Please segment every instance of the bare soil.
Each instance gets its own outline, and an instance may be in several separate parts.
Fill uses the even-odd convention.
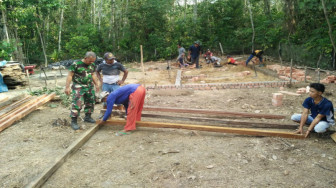
[[[336,187],[336,143],[328,136],[313,134],[307,139],[300,140],[270,137],[258,137],[185,130],[149,128],[139,128],[129,136],[114,136],[123,126],[103,126],[92,138],[60,167],[42,187]],[[60,126],[53,124],[57,118],[69,120],[69,109],[61,105],[59,101],[53,101],[33,112],[0,133],[0,187],[22,187],[31,181],[42,172],[78,138],[93,125],[79,120],[82,129],[74,132],[69,125]],[[284,95],[283,106],[275,107],[271,104],[272,93],[278,92],[280,88],[259,88],[252,89],[198,90],[155,90],[147,92],[145,105],[152,106],[203,109],[285,115],[287,119],[281,120],[255,119],[244,118],[239,120],[263,122],[291,123],[290,116],[294,113],[300,113],[302,109],[301,104],[307,95],[296,96]],[[252,69],[244,67],[225,66],[220,68],[208,67],[204,65],[202,69],[189,69],[183,70],[183,75],[193,75],[206,74],[207,78],[196,81],[197,83],[274,81],[279,79],[258,73],[256,78]],[[167,62],[149,62],[145,64],[145,76],[142,72],[140,65],[132,64],[126,65],[130,71],[126,83],[142,83],[148,85],[167,85],[175,83],[175,78],[178,68],[167,69]],[[37,75],[31,76],[31,82],[33,89],[42,88],[46,82]],[[336,104],[336,100],[334,94],[336,89],[335,84],[328,84],[327,89],[327,98]],[[0,94],[2,96],[12,96],[26,92],[28,88]],[[308,83],[300,83],[284,89],[288,91],[295,92],[298,87],[306,87]],[[96,104],[93,117],[97,119],[103,104]],[[66,76],[57,77],[57,85],[64,88]],[[143,118],[144,121],[168,122],[178,122],[160,119],[148,118]],[[234,75],[242,71],[251,71],[250,75],[242,78]],[[49,87],[55,87],[55,79],[50,77],[47,81]],[[195,122],[180,122],[190,124],[203,124]],[[187,116],[196,116],[199,114],[183,114]],[[182,83],[189,83],[187,79]],[[294,130],[281,130],[290,132]]]

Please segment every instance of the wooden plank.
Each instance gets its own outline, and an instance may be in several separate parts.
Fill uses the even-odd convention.
[[[0,132],[12,125],[14,122],[22,118],[38,108],[39,107],[41,106],[52,99],[57,94],[53,93],[45,97],[43,97],[40,101],[39,99],[36,103],[32,104],[25,108],[19,111],[19,110],[12,116],[10,116],[3,121],[0,122]]]
[[[136,124],[137,127],[142,127],[163,128],[172,128],[183,129],[192,130],[205,131],[214,132],[229,133],[245,135],[258,136],[266,136],[279,137],[288,138],[303,139],[304,135],[297,134],[286,132],[275,131],[263,130],[253,129],[243,128],[221,127],[209,126],[199,125],[179,124],[175,123],[171,123],[151,122],[137,121]],[[102,122],[102,124],[107,125],[122,125],[126,124],[126,120],[109,120],[105,122]]]
[[[254,122],[238,121],[226,120],[215,118],[194,117],[186,117],[176,116],[164,115],[152,114],[142,113],[142,117],[156,118],[165,119],[176,120],[187,121],[191,121],[202,122],[220,124],[221,126],[224,125],[231,127],[238,127],[267,128],[286,129],[295,129],[299,126],[292,124],[280,124],[274,123]]]
[[[7,113],[9,113],[16,108],[20,107],[23,104],[29,101],[32,96],[27,96],[21,100],[15,102],[11,104],[0,110],[0,118]]]
[[[182,113],[186,113],[203,114],[220,116],[227,117],[233,117],[252,118],[256,118],[275,119],[283,119],[286,117],[281,115],[261,114],[249,113],[237,112],[217,111],[210,110],[196,109],[186,109],[172,108],[152,107],[148,106],[144,106],[143,111],[156,111],[165,112]]]
[[[21,95],[16,96],[12,98],[11,98],[8,100],[4,102],[0,103],[0,107],[3,107],[8,105],[14,102],[15,101],[17,101],[23,98],[24,98],[25,94],[21,94]]]
[[[0,103],[4,102],[8,100],[8,99],[7,95],[6,97],[0,99]]]
[[[15,115],[18,114],[25,109],[29,108],[29,106],[33,105],[35,103],[39,100],[47,96],[47,94],[42,95],[37,97],[34,97],[30,100],[24,104],[14,109],[9,113],[7,113],[2,116],[1,115],[1,120],[4,120],[10,118]],[[2,122],[3,121],[0,121],[0,125]]]
[[[25,188],[32,188],[41,187],[52,175],[59,167],[61,167],[64,162],[71,156],[81,147],[91,138],[93,134],[95,134],[100,127],[100,126],[101,125],[97,124],[91,128],[82,135],[74,142],[59,156],[39,175],[31,182],[29,184],[25,185]]]
[[[336,142],[336,133],[332,133],[334,134],[331,134],[331,138]]]
[[[281,93],[295,96],[300,96],[301,94],[296,93],[287,91],[278,91]]]
[[[175,86],[181,86],[181,77],[182,71],[181,70],[177,70],[176,81],[175,82]]]

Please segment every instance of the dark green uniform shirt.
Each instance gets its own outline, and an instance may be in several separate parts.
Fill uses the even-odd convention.
[[[77,61],[79,62],[75,62],[70,66],[69,70],[73,72],[74,72],[73,80],[72,80],[75,85],[79,84],[78,85],[86,87],[87,86],[92,86],[93,82],[93,79],[92,74],[94,74],[95,70],[95,64],[93,63],[90,65],[88,65],[81,61]]]

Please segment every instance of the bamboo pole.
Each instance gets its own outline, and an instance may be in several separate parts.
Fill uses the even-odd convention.
[[[28,82],[29,90],[31,92],[32,92],[30,82],[29,71],[30,70],[26,69],[26,74]]]

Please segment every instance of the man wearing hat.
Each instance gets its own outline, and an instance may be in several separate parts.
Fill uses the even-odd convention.
[[[120,63],[119,63],[115,60],[115,56],[110,52],[106,52],[108,53],[105,53],[104,58],[106,63],[103,63],[98,66],[97,70],[97,74],[98,78],[102,84],[102,91],[106,91],[106,92],[110,93],[119,88],[121,84],[123,84],[127,77],[128,73],[127,69]],[[121,81],[119,75],[121,70],[124,73],[122,78]],[[101,76],[101,72],[102,74],[104,76]]]
[[[189,50],[188,57],[191,57],[191,64],[196,64],[196,68],[200,68],[199,63],[199,56],[201,55],[201,51],[200,42],[195,40],[194,45],[190,46]]]

